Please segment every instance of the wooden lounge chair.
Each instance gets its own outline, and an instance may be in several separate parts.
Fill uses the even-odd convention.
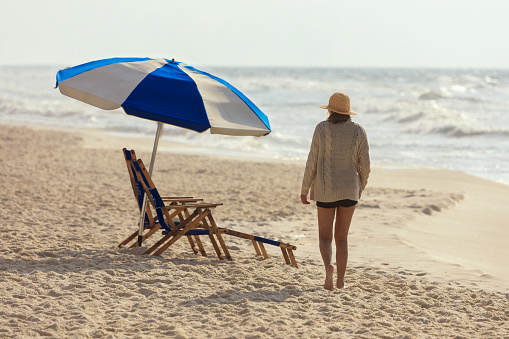
[[[154,227],[148,228],[147,237],[151,235],[158,229],[163,229],[163,237],[147,250],[145,254],[159,255],[182,236],[187,236],[192,249],[195,254],[200,253],[205,256],[207,255],[199,236],[208,235],[216,253],[220,259],[232,259],[221,235],[225,234],[250,240],[254,247],[256,254],[264,259],[269,257],[263,244],[267,244],[280,247],[287,265],[298,266],[292,251],[296,249],[295,246],[285,243],[232,230],[218,227],[212,215],[212,209],[223,204],[219,203],[210,204],[201,202],[203,199],[183,198],[161,198],[149,174],[141,160],[132,160],[130,169],[138,184],[148,196],[151,207],[157,213],[154,217]]]
[[[159,225],[163,230],[163,237],[143,253],[148,254],[159,255],[184,235],[188,237],[189,241],[194,253],[206,254],[200,239],[199,235],[208,235],[216,253],[218,258],[232,260],[225,243],[221,235],[226,230],[219,230],[212,216],[211,209],[223,204],[220,203],[191,203],[179,204],[174,201],[167,205],[160,196],[141,159],[132,162],[137,177],[149,199],[149,201],[156,213]],[[198,250],[195,246],[191,236],[193,236],[197,244]],[[178,222],[173,221],[178,217]]]
[[[125,147],[122,151],[125,159],[134,195],[141,214],[145,192],[135,173],[133,162],[138,161],[134,150],[127,150]],[[157,231],[161,226],[158,221],[157,215],[153,211],[148,203],[146,207],[145,218],[144,233],[142,241],[144,241]],[[203,199],[188,197],[162,197],[162,200],[173,204],[183,204],[185,203],[202,201]],[[127,246],[132,242],[132,244],[128,247],[137,247],[137,241],[131,241],[136,240],[139,230],[136,230],[117,246],[120,248]]]

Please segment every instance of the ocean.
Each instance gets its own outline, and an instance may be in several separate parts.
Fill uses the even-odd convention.
[[[360,114],[352,118],[364,126],[368,134],[372,165],[388,168],[414,168],[423,167],[464,171],[472,175],[509,185],[509,70],[465,69],[287,68],[256,68],[202,67],[206,71],[223,78],[243,92],[269,117],[273,132],[264,138],[211,135],[208,131],[202,134],[166,125],[163,139],[194,146],[193,151],[244,157],[271,158],[285,160],[305,160],[315,125],[326,118],[326,111],[317,107],[327,103],[331,94],[338,91],[350,95],[352,108]],[[55,87],[55,77],[58,70],[69,65],[55,66],[0,66],[0,121],[5,124],[99,130],[116,135],[154,138],[156,127],[154,122],[128,116],[122,110],[104,111],[64,96]]]

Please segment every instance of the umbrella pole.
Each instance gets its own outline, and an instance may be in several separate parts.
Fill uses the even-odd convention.
[[[156,153],[157,153],[158,143],[163,131],[163,123],[158,122],[157,129],[151,159],[149,167],[149,174],[152,178],[152,174],[154,166]],[[144,196],[140,218],[138,238],[138,247],[141,247],[142,243],[144,226],[145,224],[145,218],[146,208],[148,197],[145,193]]]

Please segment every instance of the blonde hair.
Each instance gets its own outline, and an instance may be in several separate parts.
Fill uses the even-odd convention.
[[[328,111],[329,115],[327,119],[327,121],[333,124],[342,123],[344,123],[348,121],[351,121],[351,117],[350,115],[342,114],[337,113],[332,111]]]

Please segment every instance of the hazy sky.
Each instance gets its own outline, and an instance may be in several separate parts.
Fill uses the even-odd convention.
[[[197,66],[297,66],[320,67],[463,67],[509,68],[509,1],[505,0],[307,0],[183,0],[179,1],[125,0],[47,0],[0,0],[0,64],[49,64],[65,67],[97,59],[119,56],[159,57],[172,58]]]

